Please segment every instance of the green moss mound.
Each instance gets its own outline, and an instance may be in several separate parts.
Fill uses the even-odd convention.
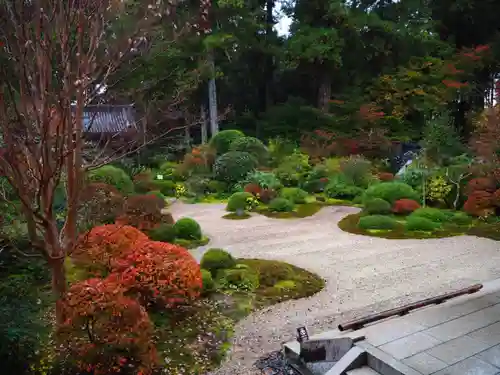
[[[366,230],[389,230],[394,229],[397,225],[397,221],[390,216],[378,215],[370,215],[366,216],[359,217],[358,224],[358,228]]]
[[[294,219],[305,218],[313,215],[320,211],[324,204],[314,203],[305,203],[307,204],[297,205],[294,211],[288,212],[274,212],[265,207],[258,207],[257,212],[267,217],[279,219]]]
[[[291,212],[294,210],[295,206],[293,202],[285,198],[278,197],[278,198],[273,199],[269,204],[268,208],[270,212],[287,213]]]
[[[245,210],[247,206],[247,200],[254,197],[253,196],[252,194],[247,192],[236,192],[229,198],[226,210],[230,212],[234,212],[238,210]]]
[[[251,218],[251,216],[250,214],[245,212],[241,215],[237,215],[236,213],[232,212],[221,217],[228,220],[243,220]]]
[[[438,223],[443,223],[451,221],[454,215],[453,211],[442,210],[437,208],[427,207],[423,207],[414,211],[411,215],[413,217],[418,217],[425,218],[431,221]]]
[[[213,248],[206,251],[201,260],[200,265],[202,268],[208,270],[213,275],[211,276],[216,276],[219,271],[226,269],[230,269],[236,266],[236,261],[231,254],[226,251],[222,249]]]
[[[364,192],[363,199],[364,202],[377,198],[382,199],[388,202],[392,205],[396,201],[402,199],[411,199],[416,201],[420,200],[419,194],[409,185],[401,182],[385,182],[377,184],[371,186]]]
[[[413,216],[409,216],[406,221],[405,225],[406,231],[415,231],[432,232],[441,226],[437,223],[424,217]]]
[[[388,202],[380,198],[374,198],[366,201],[364,207],[364,211],[371,215],[378,215],[376,214],[382,215],[391,213],[391,204]]]

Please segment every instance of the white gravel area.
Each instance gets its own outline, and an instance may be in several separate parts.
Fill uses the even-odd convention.
[[[195,250],[198,259],[207,248],[215,247],[224,248],[236,257],[281,260],[312,271],[323,277],[327,283],[325,289],[311,298],[286,302],[252,314],[237,325],[232,350],[227,361],[214,375],[238,375],[257,374],[251,365],[260,355],[278,349],[281,343],[294,339],[296,327],[306,324],[312,334],[335,328],[341,321],[466,286],[473,283],[500,278],[500,242],[472,236],[464,236],[440,239],[416,240],[390,240],[350,234],[339,229],[337,223],[343,217],[359,210],[351,207],[326,207],[314,216],[302,219],[273,219],[258,215],[246,220],[235,221],[223,219],[225,204],[198,204],[192,205],[176,202],[169,208],[175,218],[192,217],[199,222],[203,230],[211,239],[209,245]]]

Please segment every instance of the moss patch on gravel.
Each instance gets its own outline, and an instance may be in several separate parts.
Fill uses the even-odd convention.
[[[321,210],[323,206],[322,204],[314,202],[315,203],[309,203],[301,204],[297,205],[294,211],[290,212],[274,212],[269,210],[267,206],[263,206],[257,207],[256,212],[263,215],[267,217],[281,219],[290,219],[303,218],[307,217],[312,216]]]
[[[438,229],[431,232],[417,231],[407,231],[405,228],[405,221],[404,217],[395,216],[397,223],[395,228],[390,230],[365,230],[358,227],[359,219],[364,215],[361,213],[346,215],[338,224],[339,228],[347,232],[355,234],[391,239],[420,239],[443,238],[464,235],[475,235],[479,237],[483,237],[496,240],[500,240],[500,223],[491,224],[483,223],[475,223],[471,225],[462,226],[450,223],[445,223]]]
[[[232,212],[222,216],[222,218],[230,220],[243,220],[251,218],[251,215],[247,213],[245,213],[242,215],[237,215],[236,213]]]
[[[170,375],[190,374],[204,374],[216,369],[221,363],[230,347],[230,340],[232,336],[235,323],[255,311],[283,301],[308,297],[320,291],[324,286],[324,280],[318,276],[308,271],[283,262],[255,259],[238,259],[238,265],[247,267],[258,274],[260,287],[251,292],[240,290],[218,290],[191,305],[181,307],[176,309],[149,313],[156,327],[156,334],[157,348],[162,367]]]
[[[174,240],[174,243],[180,246],[184,247],[188,249],[193,249],[198,247],[203,246],[208,244],[210,240],[208,237],[204,236],[199,240],[195,240],[177,239]]]

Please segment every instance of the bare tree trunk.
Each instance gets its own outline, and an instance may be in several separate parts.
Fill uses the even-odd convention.
[[[207,122],[205,109],[203,105],[200,106],[201,122],[201,142],[202,144],[206,144],[208,142],[207,127]]]
[[[211,72],[211,77],[208,84],[209,108],[209,114],[211,133],[212,137],[218,133],[219,129],[218,125],[217,104],[216,84],[215,77],[215,69],[214,54],[213,50],[209,50],[209,60]]]
[[[325,72],[322,76],[319,86],[318,95],[318,108],[324,112],[328,112],[329,108],[329,103],[331,96],[331,79],[330,74]]]

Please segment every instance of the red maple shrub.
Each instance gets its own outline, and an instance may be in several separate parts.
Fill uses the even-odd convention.
[[[133,177],[134,186],[136,191],[142,193],[146,193],[150,191],[152,191],[156,189],[156,187],[154,183],[154,177],[153,172],[149,171],[144,171],[137,174]]]
[[[392,211],[397,214],[409,214],[421,207],[419,203],[411,199],[401,199],[396,201],[395,201],[392,208]]]
[[[254,183],[250,183],[245,186],[244,191],[251,194],[255,196],[260,195],[262,191],[262,189],[258,184]]]
[[[265,204],[269,203],[272,200],[277,197],[277,193],[275,190],[271,189],[262,189],[260,193],[260,201],[264,203]]]
[[[136,195],[128,198],[125,203],[123,214],[117,218],[116,223],[122,225],[130,225],[144,231],[153,229],[161,223],[162,219],[162,215],[161,211],[165,206],[165,201],[156,195],[154,194],[145,194],[143,195]]]
[[[164,307],[170,307],[188,302],[196,298],[200,295],[202,284],[201,271],[198,263],[185,248],[167,243],[152,241],[142,242],[133,252],[130,252],[120,259],[116,259],[113,263],[113,271],[121,274],[121,279],[129,294],[135,295],[144,306],[157,305]]]
[[[472,194],[477,191],[480,191],[493,192],[496,190],[496,186],[494,181],[490,178],[484,177],[480,177],[478,178],[474,178],[470,180],[467,184],[466,189],[466,193],[468,196]]]
[[[381,181],[386,182],[395,180],[394,179],[394,174],[393,174],[389,172],[380,172],[378,175],[378,179]]]
[[[487,191],[477,190],[468,195],[466,202],[464,203],[463,210],[469,214],[475,216],[479,217],[488,216],[493,211],[494,197],[493,193]]]
[[[99,274],[105,274],[111,270],[111,260],[122,257],[135,249],[139,243],[150,240],[146,234],[131,226],[114,224],[108,224],[95,227],[78,238],[75,248],[71,255],[76,265],[80,265]]]
[[[93,226],[113,222],[122,210],[125,200],[123,196],[114,186],[103,183],[90,183],[83,189],[81,197],[81,202],[78,213],[79,221]]]
[[[61,354],[70,364],[87,373],[103,375],[123,373],[146,374],[151,374],[156,364],[156,354],[153,342],[153,326],[145,309],[135,300],[125,295],[125,291],[115,276],[104,279],[91,279],[73,284],[60,302],[65,319],[64,323],[59,325],[57,335],[61,345]]]

